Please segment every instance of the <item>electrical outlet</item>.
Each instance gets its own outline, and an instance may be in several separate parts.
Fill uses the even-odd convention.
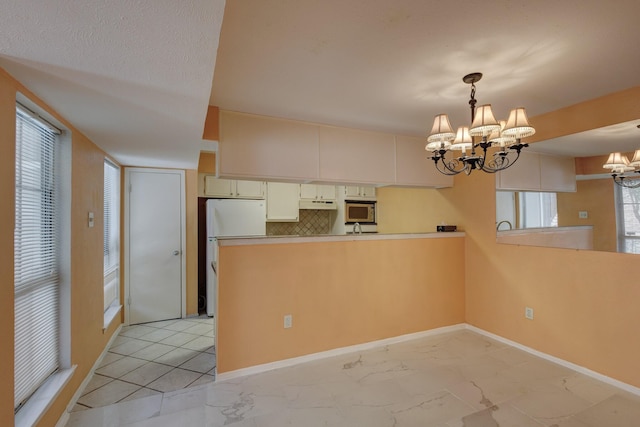
[[[588,217],[588,211],[579,211],[579,219],[587,219]]]
[[[528,320],[533,320],[534,318],[534,312],[533,308],[527,307],[525,309],[525,318],[530,319]]]
[[[292,326],[292,315],[290,314],[288,314],[284,316],[284,328],[291,328]]]

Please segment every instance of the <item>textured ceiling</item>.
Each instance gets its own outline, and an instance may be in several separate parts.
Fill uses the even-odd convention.
[[[470,117],[468,105],[469,87],[461,81],[465,74],[478,71],[485,75],[477,85],[478,104],[491,103],[497,116],[504,119],[512,107],[525,106],[530,117],[640,84],[640,57],[635,46],[640,34],[637,22],[640,6],[638,0],[542,0],[530,1],[502,0],[433,1],[415,0],[341,0],[307,1],[291,0],[269,1],[234,0],[227,3],[212,88],[211,103],[225,109],[420,136],[430,131],[434,114],[449,113],[453,127],[469,123]]]
[[[3,1],[0,17],[0,65],[69,120],[92,140],[124,165],[190,168],[195,167],[202,142],[202,132],[207,109],[225,0],[109,0]]]
[[[224,109],[412,135],[423,135],[430,129],[433,116],[447,111],[454,126],[469,122],[469,87],[460,80],[466,73],[480,71],[485,77],[476,85],[479,104],[492,103],[497,116],[504,119],[510,108],[524,105],[532,116],[639,84],[640,57],[635,46],[640,34],[637,22],[640,6],[638,0],[535,0],[450,0],[441,2],[418,0],[228,0],[156,0],[48,0],[3,1],[0,17],[0,65],[72,122],[80,130],[124,165],[195,168],[199,150],[215,147],[201,139],[208,103]]]

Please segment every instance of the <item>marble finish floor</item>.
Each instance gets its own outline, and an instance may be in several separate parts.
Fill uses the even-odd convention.
[[[272,427],[279,426],[454,427],[626,427],[640,425],[640,397],[467,330],[461,330],[361,352],[334,357],[253,375],[195,386],[93,409],[72,413],[67,426],[134,426],[138,427],[193,426]]]
[[[124,327],[114,341],[74,407],[73,412],[96,408],[150,396],[160,396],[164,393],[213,382],[215,365],[215,355],[213,331],[213,318],[204,317],[171,320]]]

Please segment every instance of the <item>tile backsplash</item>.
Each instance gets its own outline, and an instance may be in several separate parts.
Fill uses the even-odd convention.
[[[299,210],[299,222],[268,222],[266,225],[266,233],[268,236],[283,235],[308,235],[331,234],[332,224],[332,215],[333,211],[327,210]]]

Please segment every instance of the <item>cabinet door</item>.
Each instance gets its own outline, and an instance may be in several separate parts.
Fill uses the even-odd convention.
[[[316,189],[317,198],[323,200],[336,200],[337,196],[336,191],[336,186],[330,185],[318,185],[317,184]]]
[[[528,191],[540,191],[540,154],[527,151],[521,153],[519,160],[513,165],[507,169],[496,174],[496,189],[503,190]]]
[[[376,196],[376,188],[372,186],[363,186],[360,191],[361,197],[366,198],[375,198]]]
[[[360,196],[360,187],[358,186],[345,186],[345,196],[347,199],[350,198],[359,198]]]
[[[267,182],[267,222],[297,222],[299,219],[299,193],[300,189],[298,184]]]
[[[317,197],[317,186],[314,184],[300,184],[300,199],[311,200],[315,200]]]
[[[575,161],[573,157],[566,157],[546,155],[540,154],[541,182],[541,191],[568,192],[576,192],[576,184]]]
[[[216,178],[213,176],[205,176],[205,185],[204,194],[207,196],[230,197],[235,197],[235,188],[233,180],[221,179]]]
[[[254,181],[236,180],[236,196],[242,198],[264,199],[264,183],[260,181]]]

